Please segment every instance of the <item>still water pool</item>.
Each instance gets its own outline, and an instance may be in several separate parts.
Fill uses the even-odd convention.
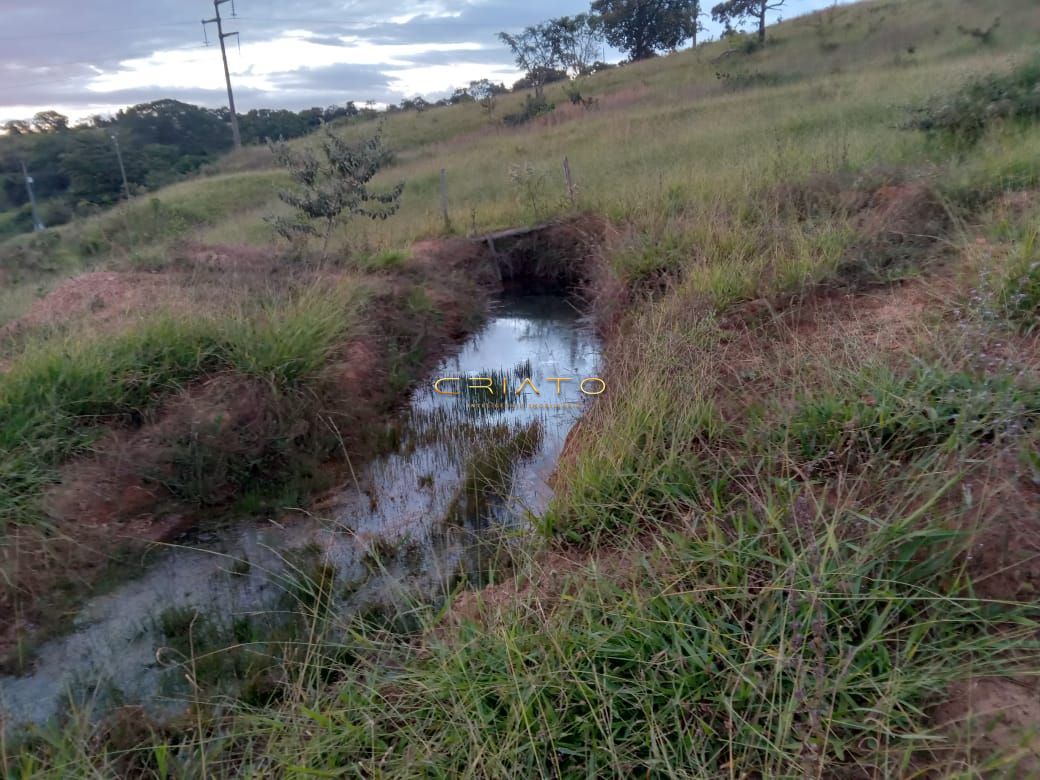
[[[420,602],[435,602],[460,580],[479,581],[489,564],[489,539],[522,534],[551,498],[550,478],[570,429],[595,397],[582,393],[580,381],[597,374],[601,350],[594,334],[568,300],[555,296],[516,296],[499,301],[487,323],[417,388],[393,426],[394,450],[360,469],[348,471],[347,483],[318,509],[199,531],[153,551],[145,574],[90,602],[74,618],[70,632],[37,648],[32,674],[0,678],[0,718],[9,727],[48,721],[71,706],[99,713],[119,704],[141,704],[158,716],[183,710],[192,690],[184,681],[190,660],[184,656],[185,638],[174,633],[196,631],[191,639],[201,641],[201,615],[209,622],[255,633],[298,600],[300,582],[315,570],[332,571],[337,586],[331,596],[336,617],[344,622],[359,610],[394,609]],[[585,389],[595,393],[602,387],[593,381]],[[496,394],[469,386],[492,386]]]

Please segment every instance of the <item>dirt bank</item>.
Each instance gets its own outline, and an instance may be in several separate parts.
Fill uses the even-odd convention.
[[[100,272],[70,280],[4,331],[9,340],[76,330],[104,339],[146,321],[158,311],[173,317],[211,316],[222,307],[241,305],[254,295],[270,295],[273,287],[364,285],[367,292],[357,323],[316,373],[294,386],[284,387],[263,378],[226,370],[202,374],[132,414],[108,421],[88,454],[67,460],[41,498],[47,526],[15,527],[3,542],[0,563],[11,585],[0,594],[0,652],[6,653],[9,668],[18,668],[19,649],[66,624],[77,603],[102,584],[126,576],[128,559],[147,567],[146,550],[227,515],[246,494],[276,509],[287,487],[297,497],[292,505],[348,479],[341,467],[347,455],[354,469],[382,449],[385,424],[414,382],[426,374],[444,353],[481,323],[491,295],[513,276],[502,267],[520,268],[538,259],[523,275],[574,290],[588,279],[585,251],[602,222],[585,219],[558,225],[492,253],[484,242],[463,239],[431,240],[415,246],[406,262],[388,271],[359,274],[355,268],[286,269],[265,252],[227,247],[190,246],[169,268],[157,273]]]
[[[10,527],[0,547],[0,566],[7,584],[0,592],[0,651],[15,668],[20,648],[66,623],[77,602],[105,583],[128,575],[150,544],[172,540],[185,531],[220,518],[244,493],[259,490],[277,502],[278,487],[286,486],[303,495],[341,480],[337,465],[348,452],[355,465],[378,450],[381,425],[410,388],[452,345],[479,324],[499,281],[482,248],[462,239],[423,244],[395,275],[372,274],[361,280],[368,292],[358,322],[316,373],[289,387],[226,370],[197,377],[134,414],[107,422],[88,454],[68,460],[41,498],[46,523]],[[324,285],[329,291],[356,279],[356,270],[283,269],[265,252],[224,247],[191,247],[169,269],[155,273],[100,272],[69,280],[3,332],[7,341],[71,331],[104,340],[160,313],[177,318],[220,315],[221,310],[279,286]]]

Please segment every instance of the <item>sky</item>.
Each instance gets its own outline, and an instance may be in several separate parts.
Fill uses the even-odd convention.
[[[238,112],[256,108],[304,108],[347,103],[396,103],[419,94],[433,101],[482,77],[510,84],[520,76],[506,48],[496,39],[499,31],[515,31],[553,17],[587,12],[588,0],[258,0],[235,0],[236,18],[227,18],[225,32],[238,31],[241,39],[228,38],[229,60]],[[209,46],[204,46],[202,19],[214,17],[213,0],[0,0],[0,122],[30,118],[39,111],[54,109],[76,121],[96,113],[109,114],[126,106],[167,97],[209,107],[226,106],[227,98],[215,26],[208,26]],[[788,0],[783,16],[790,17],[832,4],[832,0]],[[231,17],[231,2],[221,5],[221,16]],[[622,55],[606,50],[603,58],[616,61]],[[705,18],[710,36],[719,30]]]

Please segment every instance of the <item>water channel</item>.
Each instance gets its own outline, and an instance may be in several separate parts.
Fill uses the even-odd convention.
[[[202,626],[184,617],[203,615],[224,625],[262,632],[263,617],[281,612],[303,576],[317,567],[334,573],[334,611],[345,619],[358,611],[440,599],[460,578],[479,582],[489,564],[481,541],[510,531],[521,536],[552,497],[550,481],[568,433],[595,396],[583,392],[581,380],[596,376],[601,352],[595,334],[569,301],[561,296],[520,295],[497,300],[487,323],[419,385],[394,424],[396,445],[390,453],[349,474],[342,489],[318,509],[286,518],[238,521],[215,530],[198,531],[150,553],[153,559],[144,574],[89,602],[74,619],[70,632],[38,647],[30,675],[0,678],[0,719],[7,727],[46,723],[72,706],[98,713],[121,704],[141,704],[158,716],[183,710],[188,691],[183,682],[184,638],[171,635]],[[594,394],[602,385],[591,381],[583,389]]]

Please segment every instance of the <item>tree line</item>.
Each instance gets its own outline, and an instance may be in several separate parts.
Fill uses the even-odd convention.
[[[0,137],[0,237],[32,230],[33,223],[22,165],[31,174],[44,225],[53,226],[114,202],[123,195],[123,181],[115,149],[114,135],[121,145],[127,178],[132,191],[161,187],[187,175],[231,149],[228,109],[208,109],[169,99],[132,106],[111,117],[95,116],[74,126],[62,114],[52,111],[39,112],[32,120],[7,122]],[[377,111],[348,104],[300,111],[257,109],[238,117],[244,142],[260,143],[268,139],[303,137],[324,123],[337,119],[375,117]]]
[[[700,32],[704,29],[700,19],[707,15],[700,0],[593,0],[588,13],[553,19],[527,27],[518,33],[500,32],[497,37],[510,48],[518,67],[525,72],[536,101],[543,101],[544,85],[555,79],[565,77],[575,78],[587,75],[599,69],[602,43],[606,43],[627,54],[630,61],[644,60],[666,51],[674,51],[688,41],[695,46]],[[784,6],[785,0],[727,0],[712,7],[711,18],[725,25],[726,32],[733,32],[733,24],[751,20],[757,23],[757,39],[760,44],[765,42],[766,15]]]
[[[31,174],[43,224],[53,227],[116,201],[123,195],[123,178],[116,156],[114,135],[122,147],[127,180],[132,191],[158,188],[191,174],[232,148],[228,108],[207,109],[167,98],[130,107],[111,117],[98,115],[72,127],[68,118],[52,110],[39,113],[32,120],[7,122],[0,133],[0,238],[34,229],[23,167]],[[573,80],[613,66],[601,60],[604,42],[626,53],[631,62],[646,59],[697,41],[705,15],[700,0],[593,0],[588,13],[552,19],[514,33],[498,33],[525,75],[511,88],[534,90],[520,114],[504,117],[507,122],[524,121],[552,107],[544,99],[544,86],[556,81]],[[362,108],[349,101],[345,105],[299,111],[259,109],[238,116],[242,138],[246,144],[300,137],[333,120],[370,119],[383,114],[369,104]],[[497,97],[511,89],[483,78],[432,104],[418,96],[387,107],[386,114],[436,107],[476,101],[490,115],[494,115]],[[712,7],[710,15],[732,33],[734,24],[748,19],[757,24],[757,40],[764,43],[766,14],[781,8],[786,0],[727,0]],[[571,100],[583,100],[573,88]]]

